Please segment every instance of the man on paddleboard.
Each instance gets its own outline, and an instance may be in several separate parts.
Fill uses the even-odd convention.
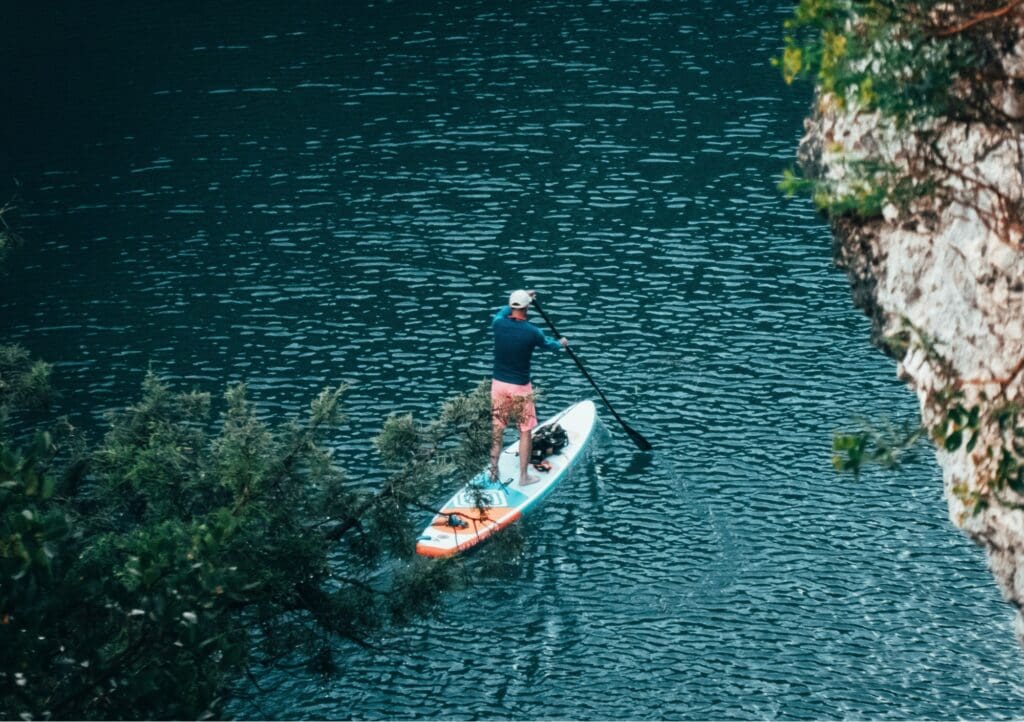
[[[535,295],[533,291],[517,290],[511,293],[508,305],[501,308],[494,317],[491,324],[494,335],[494,364],[491,395],[492,403],[493,435],[490,470],[492,478],[497,480],[497,466],[502,444],[504,430],[512,420],[517,421],[520,433],[519,447],[520,485],[526,485],[538,481],[537,477],[527,474],[532,444],[531,431],[537,424],[530,373],[533,350],[538,347],[557,352],[569,346],[565,337],[557,341],[550,339],[537,327],[527,320],[527,310]]]

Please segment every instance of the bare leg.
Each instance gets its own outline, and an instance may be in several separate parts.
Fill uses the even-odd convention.
[[[528,474],[529,461],[532,449],[532,435],[530,431],[521,431],[519,443],[520,479],[520,485],[523,486],[537,482],[540,478]]]
[[[505,425],[498,417],[495,417],[493,422],[492,431],[492,442],[489,474],[492,481],[499,481],[498,474],[498,461],[501,451],[503,436]]]

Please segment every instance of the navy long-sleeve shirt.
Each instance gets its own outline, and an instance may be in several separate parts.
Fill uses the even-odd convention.
[[[559,342],[548,338],[538,327],[527,321],[511,318],[512,309],[506,305],[499,310],[493,318],[491,326],[494,334],[494,363],[493,378],[499,381],[519,385],[530,383],[530,367],[533,350],[538,347],[553,351],[560,351],[562,347]]]

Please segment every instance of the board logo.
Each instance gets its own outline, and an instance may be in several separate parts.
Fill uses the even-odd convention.
[[[482,505],[489,508],[498,507],[505,507],[509,506],[508,500],[504,491],[500,489],[464,489],[457,495],[454,506],[458,508],[470,508]]]

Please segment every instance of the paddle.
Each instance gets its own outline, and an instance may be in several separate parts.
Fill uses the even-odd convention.
[[[591,375],[571,347],[567,345],[566,350],[575,363],[599,395],[605,405],[639,449],[643,451],[649,451],[653,448],[649,441],[627,424],[614,409]],[[544,311],[534,296],[532,303],[556,336],[562,338],[553,323]]]

